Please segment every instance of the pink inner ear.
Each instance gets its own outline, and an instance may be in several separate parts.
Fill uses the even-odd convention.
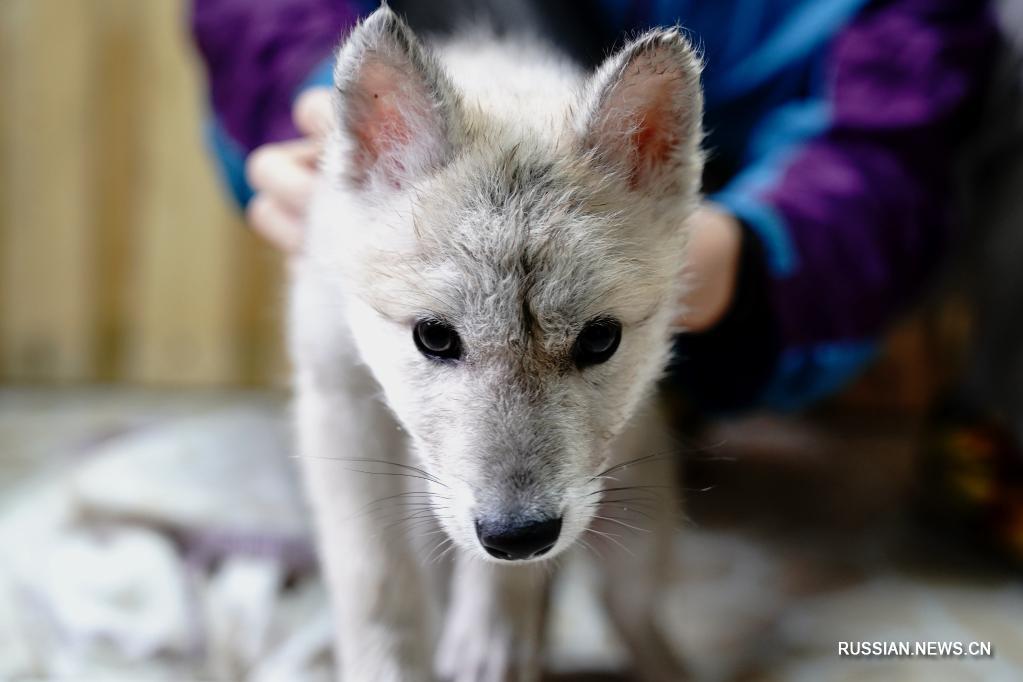
[[[636,118],[630,139],[633,152],[633,165],[631,169],[630,186],[634,189],[648,179],[648,175],[671,160],[671,155],[680,143],[672,110],[672,95],[666,87],[655,91],[650,95],[645,107],[635,113]]]
[[[602,158],[612,162],[626,176],[629,187],[634,190],[666,191],[675,180],[676,171],[682,160],[677,156],[687,141],[683,138],[690,131],[687,93],[689,79],[673,51],[666,48],[662,50],[655,49],[635,54],[609,89],[595,116],[592,143]]]
[[[352,87],[349,95],[348,128],[357,144],[355,164],[359,174],[364,177],[374,166],[383,166],[392,183],[399,184],[398,177],[408,166],[412,156],[419,152],[413,147],[418,141],[415,126],[424,127],[422,109],[430,109],[426,104],[427,95],[424,86],[410,81],[409,76],[399,67],[379,61],[366,60],[357,81]],[[421,136],[430,134],[425,130],[419,130]]]
[[[391,96],[386,94],[372,93],[373,102],[364,113],[365,117],[360,125],[354,130],[362,156],[360,160],[367,166],[374,164],[382,158],[395,156],[395,152],[409,144],[412,138],[410,126],[398,108],[390,102]]]
[[[397,101],[401,93],[399,83],[402,76],[401,72],[388,64],[378,62],[364,64],[358,82],[354,88],[354,100],[352,104],[352,118],[349,122],[353,133],[359,144],[360,166],[367,168],[378,162],[383,158],[393,156],[401,148],[408,145],[412,138],[411,127]]]
[[[671,94],[664,90],[655,92],[646,109],[637,112],[638,120],[632,134],[632,146],[635,151],[640,166],[635,171],[641,171],[643,167],[658,166],[668,161],[672,151],[678,145],[679,139],[675,129],[676,125],[671,108]]]

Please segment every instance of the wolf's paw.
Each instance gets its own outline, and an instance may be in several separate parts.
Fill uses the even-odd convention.
[[[539,647],[534,627],[523,627],[512,618],[490,614],[486,617],[461,610],[449,614],[435,660],[436,675],[446,682],[533,682],[539,679],[540,667]]]

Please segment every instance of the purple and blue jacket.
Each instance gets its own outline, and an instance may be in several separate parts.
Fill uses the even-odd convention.
[[[728,315],[709,332],[680,335],[672,378],[684,386],[696,403],[717,411],[763,406],[785,409],[799,408],[840,388],[869,362],[887,325],[918,296],[942,255],[954,224],[954,172],[956,153],[973,126],[997,40],[990,8],[981,0],[594,0],[570,5],[586,23],[573,31],[592,38],[589,54],[606,53],[623,34],[655,25],[681,24],[704,50],[707,142],[711,157],[704,183],[709,196],[739,217],[746,229],[736,298]],[[245,155],[260,144],[298,136],[289,118],[292,101],[304,87],[329,83],[333,51],[346,30],[377,3],[337,0],[194,0],[193,31],[208,68],[213,116],[211,138],[228,183],[242,204],[251,196],[242,172]]]

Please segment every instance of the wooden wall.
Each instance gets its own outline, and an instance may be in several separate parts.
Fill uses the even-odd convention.
[[[186,0],[1,0],[0,9],[0,381],[124,381],[168,385],[230,385],[275,382],[284,375],[279,343],[280,259],[244,229],[235,209],[228,203],[203,146],[204,90],[201,71],[187,33]]]

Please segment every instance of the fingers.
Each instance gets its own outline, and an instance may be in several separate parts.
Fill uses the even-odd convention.
[[[295,103],[293,114],[296,127],[305,137],[289,141],[263,145],[251,153],[246,162],[246,177],[255,194],[246,211],[250,226],[273,245],[287,252],[295,252],[301,244],[305,214],[316,184],[317,164],[323,139],[333,126],[333,112],[330,88],[312,88],[303,93]]]
[[[327,135],[333,128],[335,124],[333,104],[330,88],[324,87],[306,89],[297,99],[293,108],[293,120],[298,130],[305,135],[321,138]]]
[[[281,204],[266,194],[258,194],[249,203],[246,210],[246,218],[252,229],[277,248],[287,253],[296,253],[301,245],[303,230],[303,220],[301,213],[297,215],[289,211]]]
[[[306,138],[287,142],[265,145],[255,150],[246,161],[246,172],[249,182],[256,194],[250,202],[246,212],[250,226],[273,245],[289,253],[295,252],[301,244],[305,213],[315,185],[317,160],[320,144],[314,140]]]
[[[315,185],[316,163],[319,151],[319,144],[309,139],[301,139],[287,142],[265,145],[252,152],[246,161],[246,173],[249,183],[257,194],[268,194],[292,211],[301,213],[307,205]]]

